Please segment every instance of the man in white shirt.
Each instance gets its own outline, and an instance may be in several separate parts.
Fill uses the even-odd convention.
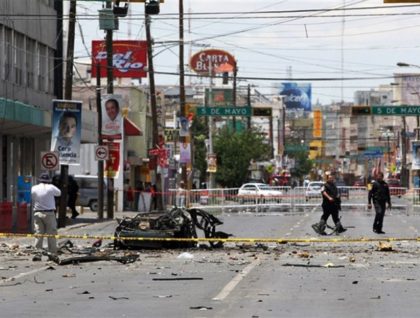
[[[31,191],[34,216],[35,234],[40,234],[57,235],[57,225],[55,213],[56,208],[55,197],[60,196],[61,192],[57,187],[52,184],[50,176],[46,173],[42,173],[38,179],[39,184],[32,187]],[[37,237],[35,246],[38,251],[38,253],[34,256],[33,261],[41,261],[41,252],[43,245],[43,237]],[[48,237],[48,252],[55,257],[57,250],[56,237]]]

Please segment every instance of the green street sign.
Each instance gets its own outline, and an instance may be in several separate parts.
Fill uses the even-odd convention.
[[[286,144],[285,147],[285,151],[288,152],[301,152],[310,150],[308,145],[302,145]]]
[[[252,111],[252,107],[197,107],[197,113],[196,111],[197,116],[247,116],[247,117],[251,116]]]
[[[372,115],[389,116],[420,116],[420,105],[402,105],[398,106],[372,106]]]

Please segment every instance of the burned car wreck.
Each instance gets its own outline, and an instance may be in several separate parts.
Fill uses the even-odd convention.
[[[212,239],[209,243],[211,247],[223,247],[223,241],[212,240],[216,238],[225,239],[232,235],[220,231],[216,231],[216,226],[224,224],[218,218],[207,212],[201,209],[193,208],[190,209],[176,207],[164,213],[139,213],[135,217],[122,219],[118,221],[118,225],[115,231],[114,249],[131,249],[154,248],[189,248],[197,246],[197,242],[188,239],[198,238],[197,229],[204,231],[204,237]],[[185,241],[173,239],[186,239]]]

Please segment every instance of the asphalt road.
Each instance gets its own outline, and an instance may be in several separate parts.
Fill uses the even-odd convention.
[[[32,242],[27,239],[0,239],[0,313],[4,317],[262,317],[419,317],[420,277],[420,255],[419,242],[408,240],[391,242],[393,251],[379,251],[377,242],[327,243],[250,244],[246,243],[228,244],[225,248],[216,250],[199,249],[154,251],[150,250],[138,251],[139,259],[131,264],[123,264],[113,261],[107,261],[60,266],[50,262],[32,262],[30,251],[25,244]],[[226,213],[219,216],[225,223],[217,229],[245,238],[317,238],[310,225],[318,221],[321,213],[319,207],[312,207],[302,212],[242,213]],[[373,212],[355,208],[342,211],[343,226],[352,226],[339,238],[414,238],[419,236],[420,218],[418,214],[408,214],[403,210],[391,210],[385,218],[385,235],[379,236],[371,231]],[[116,224],[115,220],[72,229],[65,231],[72,234],[112,235]],[[81,248],[91,245],[94,240],[73,240]]]

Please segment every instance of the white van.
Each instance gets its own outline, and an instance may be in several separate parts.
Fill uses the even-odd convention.
[[[98,188],[99,184],[97,176],[89,175],[75,175],[74,177],[79,187],[79,194],[77,204],[84,207],[88,207],[94,212],[98,211],[99,204],[98,201]],[[106,205],[107,200],[107,196],[105,178],[104,179],[104,205]]]

